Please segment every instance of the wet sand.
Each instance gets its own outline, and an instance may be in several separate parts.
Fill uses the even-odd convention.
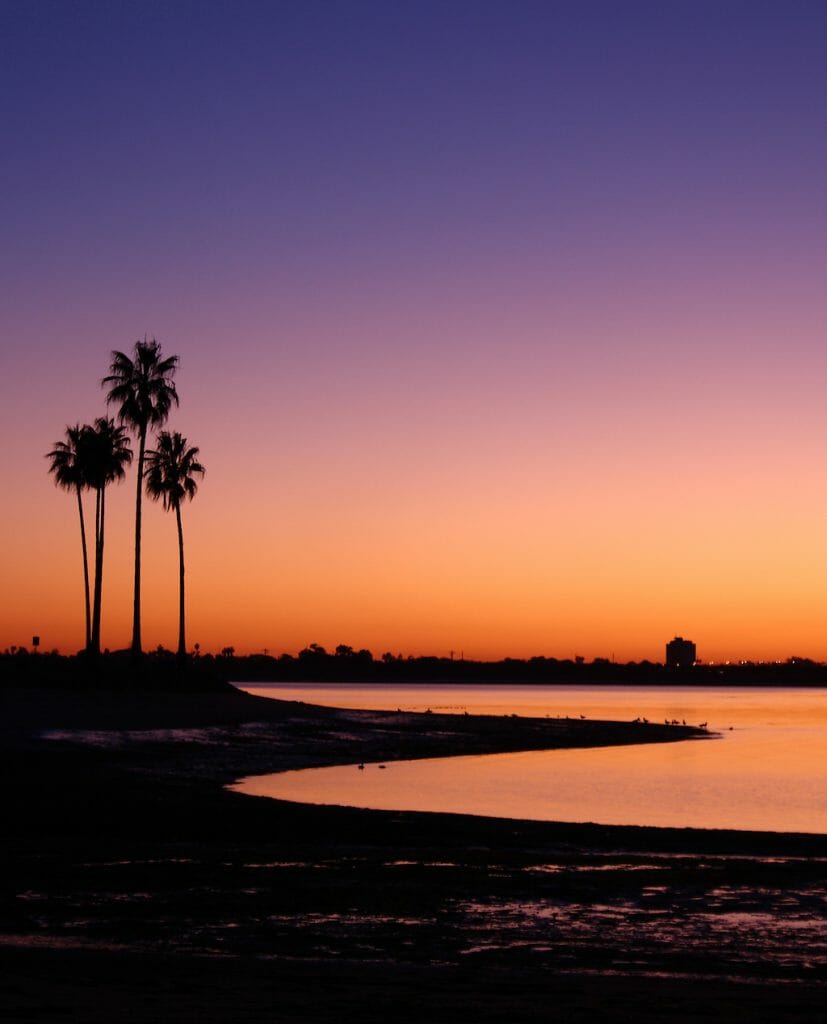
[[[619,828],[306,806],[241,796],[221,788],[241,775],[311,765],[620,742],[667,741],[693,733],[674,727],[568,721],[339,711],[227,693],[192,695],[1,690],[0,702],[6,826],[3,843],[0,1007],[8,1020],[202,1020],[695,1020],[816,1020],[827,995],[826,889],[827,837],[676,829]]]

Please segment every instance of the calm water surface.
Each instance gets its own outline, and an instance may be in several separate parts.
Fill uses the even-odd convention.
[[[247,793],[307,802],[387,809],[440,811],[543,820],[827,833],[827,692],[819,689],[487,686],[370,686],[262,684],[243,688],[260,695],[340,707],[468,713],[585,717],[626,721],[645,716],[652,721],[677,720],[692,724],[709,723],[710,739],[625,747],[519,753],[390,763],[385,770],[373,765],[301,770],[245,779],[232,788]]]

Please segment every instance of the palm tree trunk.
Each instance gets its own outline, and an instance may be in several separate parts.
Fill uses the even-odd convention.
[[[144,479],[144,470],[146,431],[145,425],[139,431],[139,450],[137,470],[137,482],[135,536],[134,584],[133,605],[133,624],[131,650],[134,657],[142,655],[141,632],[141,537],[142,515],[142,499]]]
[[[76,486],[81,535],[83,559],[85,614],[85,649],[89,651],[91,644],[91,623],[89,569],[85,525],[81,492],[81,486]]]
[[[185,573],[183,536],[180,503],[176,502],[175,506],[179,545],[179,624],[178,655],[179,661],[183,662],[186,658],[185,631]]]
[[[92,629],[92,652],[97,655],[100,651],[103,559],[104,549],[104,488],[98,488],[96,495],[96,550]]]

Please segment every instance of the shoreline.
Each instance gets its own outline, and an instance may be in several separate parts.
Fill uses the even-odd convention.
[[[64,744],[64,750],[105,745],[139,763],[146,752],[160,759],[174,751],[176,762],[185,751],[184,771],[224,780],[228,772],[256,773],[260,763],[267,763],[273,773],[294,768],[354,763],[369,758],[378,761],[475,754],[671,742],[710,738],[716,734],[694,726],[592,719],[535,717],[506,714],[457,714],[438,711],[366,710],[334,707],[252,695],[230,684],[223,693],[190,694],[130,692],[0,689],[0,735],[10,749],[22,745],[33,749]]]
[[[128,997],[141,1024],[166,1018],[234,1021],[228,987],[242,984],[248,1020],[271,1010],[275,984],[290,1013],[274,1019],[322,1021],[345,999],[369,1021],[374,1002],[403,1021],[423,1019],[412,1008],[455,1004],[455,1020],[475,1022],[491,1007],[514,1020],[539,1021],[549,985],[565,1010],[608,1022],[617,998],[644,1021],[653,997],[679,1006],[669,1020],[692,1019],[693,1008],[715,1021],[728,1019],[721,1008],[750,1005],[738,1019],[759,1021],[766,1005],[781,1010],[815,1006],[827,983],[827,955],[822,955],[827,836],[524,821],[427,812],[372,811],[242,796],[221,788],[243,774],[374,759],[588,745],[613,733],[617,742],[666,741],[692,734],[683,727],[483,716],[349,711],[254,697],[240,691],[203,694],[0,690],[0,734],[5,785],[4,892],[0,961],[18,980],[0,991],[0,1004],[39,1024],[65,1018],[66,1006],[86,1021],[102,1020]],[[165,1013],[141,989],[140,976],[149,962],[165,987]],[[191,1010],[173,992],[180,972],[187,978]],[[77,969],[90,979],[100,1011],[85,987],[72,984]],[[97,745],[68,735],[78,729],[97,734]],[[431,1006],[422,992],[431,985],[440,995]],[[45,740],[42,731],[67,735]]]
[[[450,812],[385,810],[290,801],[233,792],[227,788],[242,777],[307,768],[547,750],[713,740],[718,734],[693,726],[567,718],[347,709],[255,696],[229,684],[224,692],[180,693],[92,690],[69,694],[66,690],[0,688],[0,739],[8,756],[23,755],[72,766],[112,761],[121,778],[167,787],[177,800],[182,790],[196,786],[204,799],[205,785],[214,784],[213,797],[300,808],[393,818],[453,819],[480,822],[492,828],[521,826],[524,830],[576,834],[587,847],[592,842],[605,846],[608,837],[621,849],[629,849],[633,838],[651,851],[685,848],[687,853],[735,851],[740,854],[788,851],[790,856],[827,856],[827,833],[615,824],[496,817]]]

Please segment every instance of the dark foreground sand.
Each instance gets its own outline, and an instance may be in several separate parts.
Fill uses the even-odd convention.
[[[821,1021],[827,1006],[827,837],[573,825],[303,806],[230,794],[221,785],[245,774],[316,764],[561,746],[657,741],[691,736],[691,730],[591,722],[335,711],[235,694],[169,695],[0,690],[4,824],[0,929],[0,1015],[10,1021],[451,1021]]]

